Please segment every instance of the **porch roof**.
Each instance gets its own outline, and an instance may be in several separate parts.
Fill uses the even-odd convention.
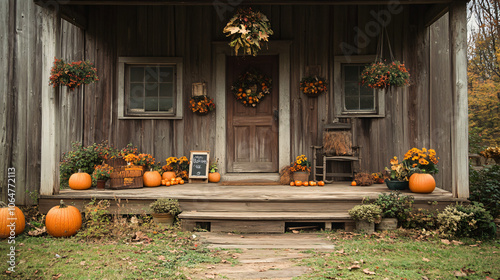
[[[401,0],[397,1],[391,0],[313,0],[309,1],[299,0],[243,0],[238,5],[320,5],[375,5],[398,4],[441,4],[461,1],[465,0]],[[135,0],[68,0],[63,4],[70,5],[209,5],[217,5],[217,3],[212,0],[145,0],[141,1]],[[45,0],[33,0],[39,4],[43,4]],[[231,5],[228,3],[220,2],[219,5]]]

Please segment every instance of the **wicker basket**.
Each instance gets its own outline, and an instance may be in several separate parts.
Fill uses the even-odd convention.
[[[132,165],[128,166],[126,165],[124,166],[119,166],[114,168],[113,172],[110,177],[110,189],[134,189],[143,187],[143,182],[144,166],[136,166]]]

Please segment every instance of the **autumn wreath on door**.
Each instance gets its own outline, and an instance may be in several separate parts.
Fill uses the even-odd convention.
[[[252,107],[256,107],[261,101],[265,96],[270,94],[272,86],[272,79],[268,77],[264,74],[257,71],[253,69],[251,69],[239,76],[238,80],[234,84],[232,87],[232,91],[236,99],[246,106]]]

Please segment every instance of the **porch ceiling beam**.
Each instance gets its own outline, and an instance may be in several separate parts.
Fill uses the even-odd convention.
[[[134,0],[68,0],[63,3],[66,5],[209,5],[213,6],[218,5],[222,6],[226,5],[230,8],[235,8],[225,1],[203,0],[195,0],[191,1],[187,0],[146,0],[142,1]],[[238,5],[377,5],[394,4],[395,0],[313,0],[309,1],[299,0],[281,0],[277,1],[255,0],[244,0]],[[399,0],[397,4],[425,4],[450,3],[455,0]],[[48,2],[47,0],[35,0],[35,2],[41,3]]]
[[[449,27],[449,34],[452,90],[453,114],[452,137],[452,145],[451,149],[452,153],[452,189],[454,197],[463,198],[469,197],[469,186],[468,137],[468,110],[467,69],[467,13],[466,0],[453,2],[450,6]]]
[[[424,18],[424,22],[427,27],[431,25],[438,20],[449,11],[449,5],[445,4],[435,4],[430,7],[425,13]]]

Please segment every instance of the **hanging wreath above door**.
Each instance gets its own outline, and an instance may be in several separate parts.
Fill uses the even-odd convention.
[[[251,55],[256,56],[261,49],[261,44],[268,41],[269,36],[273,34],[269,20],[265,15],[258,11],[253,11],[251,7],[239,9],[235,15],[231,18],[223,30],[224,33],[228,33],[226,37],[231,37],[230,47],[234,48],[236,55],[238,55],[239,48],[243,50],[243,55]]]
[[[261,73],[253,69],[252,69],[239,76],[238,80],[234,84],[232,87],[232,91],[236,99],[246,106],[255,107],[258,105],[265,96],[270,94],[272,86],[272,79]]]

